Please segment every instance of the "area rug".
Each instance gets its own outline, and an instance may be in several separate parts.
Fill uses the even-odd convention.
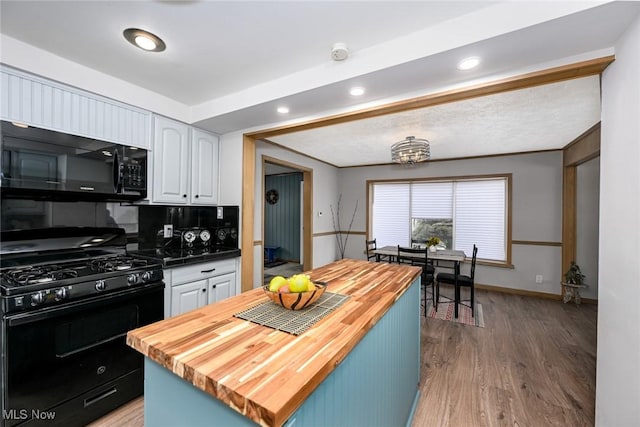
[[[451,321],[470,326],[485,327],[482,305],[480,304],[476,304],[475,317],[472,317],[470,308],[460,304],[458,306],[459,313],[458,314],[458,319],[454,318],[454,302],[441,298],[438,306],[438,310],[437,312],[430,302],[427,308],[427,316],[430,318]]]

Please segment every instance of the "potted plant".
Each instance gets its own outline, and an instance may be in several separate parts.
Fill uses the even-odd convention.
[[[568,270],[564,275],[565,279],[565,283],[570,284],[574,284],[580,286],[584,285],[584,281],[585,275],[582,274],[579,266],[573,261],[572,261]]]
[[[430,250],[430,251],[435,252],[436,250],[436,246],[440,244],[441,242],[440,238],[436,237],[437,236],[433,236],[429,238],[426,243]]]

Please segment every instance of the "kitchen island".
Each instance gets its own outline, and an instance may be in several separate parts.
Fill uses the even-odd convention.
[[[327,291],[350,296],[346,302],[305,332],[297,336],[236,318],[234,314],[268,300],[261,288],[128,332],[127,343],[145,356],[145,425],[150,427],[166,425],[263,425],[270,426],[293,425],[299,426],[322,425],[410,425],[417,398],[420,366],[420,267],[344,259],[308,272],[313,280],[327,282]]]

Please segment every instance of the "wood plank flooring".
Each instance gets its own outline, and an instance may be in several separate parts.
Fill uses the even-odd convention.
[[[585,304],[578,307],[558,301],[476,290],[476,296],[484,311],[485,328],[470,327],[451,322],[432,319],[424,320],[422,331],[423,364],[421,386],[421,395],[412,427],[433,426],[592,426],[595,422],[595,394],[597,305]]]
[[[483,305],[485,328],[472,327],[435,319],[423,319],[422,330],[423,363],[420,398],[412,427],[523,426],[592,426],[595,422],[595,382],[597,305],[583,304],[579,307],[559,301],[476,290],[476,299]],[[90,427],[143,427],[143,399],[139,398],[91,424]]]

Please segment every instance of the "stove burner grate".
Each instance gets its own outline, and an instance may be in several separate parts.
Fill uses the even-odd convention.
[[[14,270],[4,273],[11,282],[20,286],[35,284],[46,283],[59,280],[74,278],[78,276],[77,270],[66,268],[53,264],[52,265],[31,267]]]
[[[109,272],[127,270],[134,268],[146,266],[148,264],[147,260],[126,256],[123,257],[99,258],[89,261],[89,268],[93,271],[101,273],[105,272]]]
[[[151,263],[147,260],[126,255],[118,255],[95,258],[79,262],[60,264],[55,263],[39,265],[34,265],[8,269],[2,272],[2,278],[5,286],[12,287],[17,287],[33,285],[45,285],[69,279],[74,279],[97,274],[117,272],[125,272],[132,269],[148,266]]]

